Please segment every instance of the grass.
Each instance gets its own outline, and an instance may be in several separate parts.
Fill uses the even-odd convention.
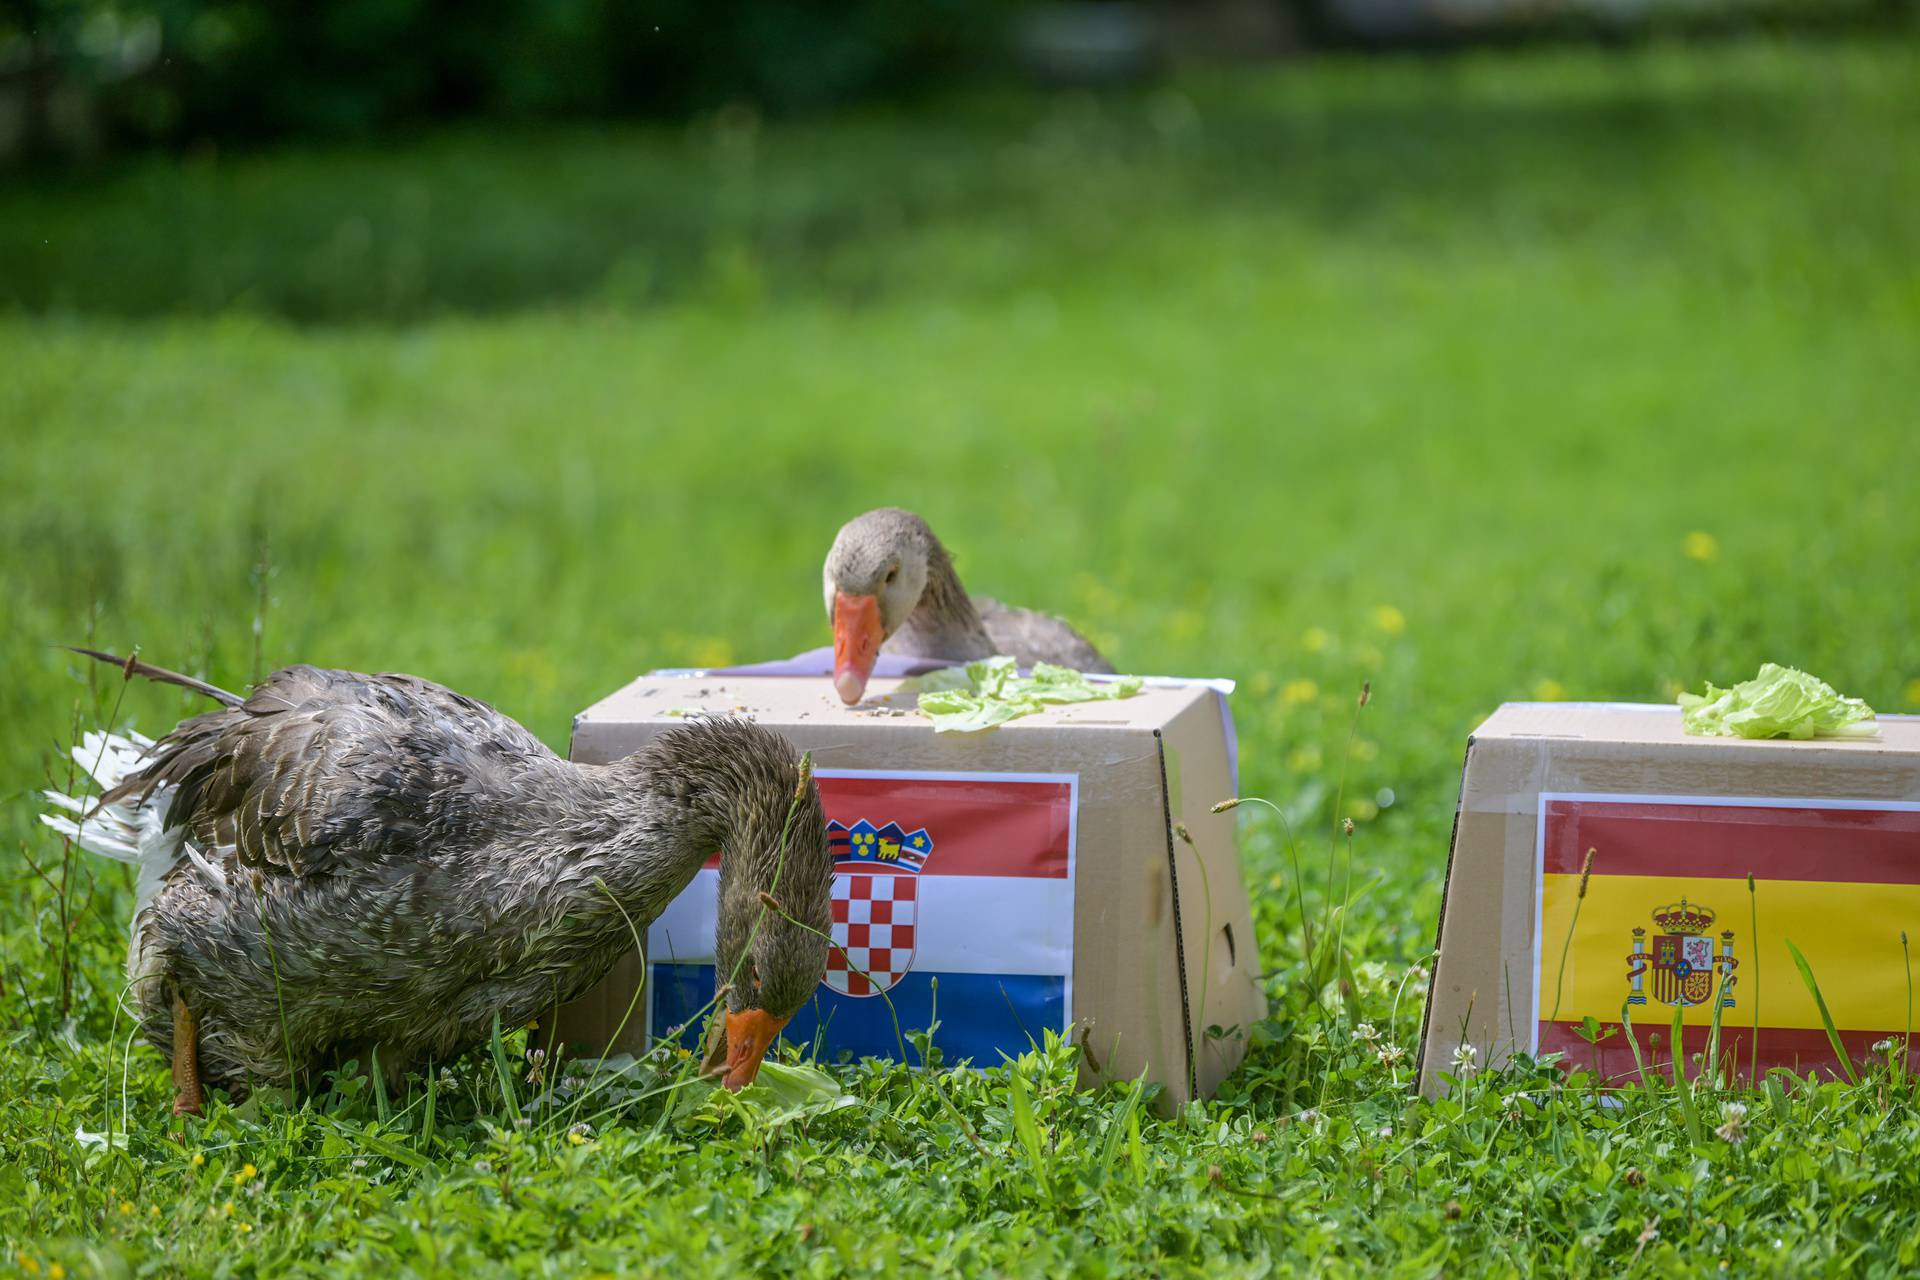
[[[1137,97],[977,98],[927,110],[771,126],[738,111],[682,129],[435,134],[389,147],[153,160],[11,189],[0,203],[0,654],[0,863],[10,894],[0,917],[0,1232],[16,1265],[42,1275],[893,1273],[903,1268],[996,1274],[1521,1273],[1906,1273],[1920,1251],[1920,1131],[1909,1080],[1888,1067],[1854,1085],[1772,1081],[1734,1118],[1709,1079],[1627,1093],[1615,1107],[1544,1066],[1469,1075],[1450,1100],[1425,1105],[1406,1093],[1465,733],[1505,698],[1657,699],[1776,660],[1806,666],[1886,711],[1920,703],[1920,525],[1911,506],[1920,463],[1920,47],[1899,42],[1520,53],[1199,75]],[[573,713],[644,667],[763,657],[822,642],[816,566],[841,519],[887,501],[926,512],[978,589],[1072,614],[1129,670],[1235,676],[1246,791],[1274,799],[1302,832],[1304,883],[1264,808],[1237,809],[1275,1016],[1218,1100],[1163,1119],[1123,1090],[1072,1092],[1070,1050],[1045,1044],[1006,1070],[954,1073],[872,1063],[836,1068],[857,1106],[774,1116],[717,1100],[687,1114],[642,1080],[556,1113],[482,1052],[381,1096],[351,1072],[297,1108],[270,1099],[181,1128],[168,1121],[165,1066],[116,1020],[130,877],[47,839],[33,794],[78,726],[104,721],[121,688],[53,647],[90,638],[235,685],[284,660],[415,671],[496,702],[559,747]],[[195,706],[170,690],[129,688],[119,717],[154,732]],[[1351,906],[1312,856],[1342,818],[1353,818]],[[1336,1018],[1328,965],[1351,974]],[[1374,691],[1347,749],[1358,689]]]

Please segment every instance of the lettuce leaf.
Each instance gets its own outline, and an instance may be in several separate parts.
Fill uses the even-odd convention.
[[[1082,672],[1038,662],[1029,676],[1019,676],[1015,658],[998,656],[971,662],[964,667],[939,669],[904,683],[901,691],[918,695],[918,710],[932,722],[937,732],[984,730],[1038,711],[1045,706],[1124,698],[1139,692],[1142,681],[1137,677],[1097,682],[1089,680]]]
[[[1878,734],[1874,711],[1861,700],[1843,696],[1825,682],[1803,671],[1767,662],[1755,678],[1725,689],[1707,683],[1705,695],[1683,694],[1679,697],[1685,732],[1695,735],[1759,738],[1871,737]]]

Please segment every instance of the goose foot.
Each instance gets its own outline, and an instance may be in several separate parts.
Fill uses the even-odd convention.
[[[197,1059],[197,1020],[176,992],[173,1001],[173,1042],[172,1073],[175,1090],[174,1116],[203,1114],[204,1097]]]

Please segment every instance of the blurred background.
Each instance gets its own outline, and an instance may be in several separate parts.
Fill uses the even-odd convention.
[[[234,686],[290,660],[424,674],[496,703],[564,750],[571,716],[643,669],[778,657],[827,642],[818,567],[841,521],[883,503],[922,510],[976,591],[1069,615],[1126,671],[1235,677],[1246,790],[1279,798],[1299,821],[1360,823],[1353,944],[1386,972],[1429,948],[1464,736],[1505,698],[1659,700],[1778,661],[1806,666],[1885,712],[1920,710],[1920,517],[1920,49],[1911,6],[1878,0],[1234,0],[1176,5],[948,0],[745,3],[451,0],[19,0],[0,11],[0,688],[0,870],[19,891],[0,935],[20,996],[106,1027],[124,946],[122,879],[45,841],[33,799],[76,727],[114,715],[156,732],[197,706],[173,690],[120,687],[56,647],[89,639]],[[1249,827],[1246,857],[1272,941],[1284,862],[1269,829]]]
[[[194,146],[294,138],[360,137],[435,121],[637,117],[677,118],[730,105],[787,113],[1013,80],[1086,85],[1141,82],[1172,66],[1201,62],[1269,60],[1336,48],[1435,48],[1527,39],[1632,41],[1666,33],[1898,25],[1912,9],[1908,0],[1200,0],[1156,4],[1141,0],[733,0],[729,2],[585,0],[352,0],[315,6],[258,0],[15,0],[0,17],[0,158],[92,155],[117,146],[155,142]]]

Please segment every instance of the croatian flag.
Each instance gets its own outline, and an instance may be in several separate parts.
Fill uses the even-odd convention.
[[[1025,1051],[1049,1028],[1065,1033],[1071,1021],[1077,775],[847,770],[816,770],[835,863],[832,909],[833,946],[819,993],[786,1027],[783,1037],[833,1060],[843,1053],[897,1059],[904,1036],[939,1021],[934,1041],[951,1063],[970,1058],[986,1066]],[[702,870],[648,931],[648,1026],[656,1040],[677,1033],[692,1048],[701,1028],[688,1025],[710,1001],[715,989],[713,952],[718,880],[717,859]]]

